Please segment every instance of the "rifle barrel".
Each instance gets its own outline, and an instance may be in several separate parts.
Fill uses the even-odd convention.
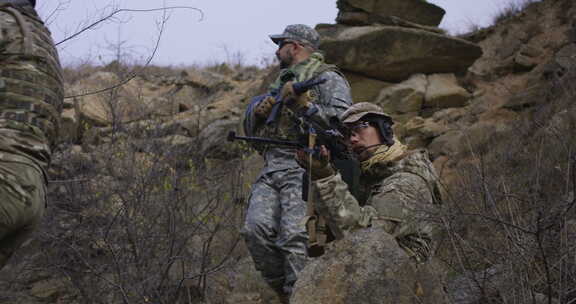
[[[227,137],[228,141],[241,140],[249,142],[258,143],[278,145],[283,146],[293,147],[297,147],[299,148],[304,146],[300,143],[295,141],[289,141],[272,139],[259,137],[255,137],[237,136],[235,132],[234,131],[230,131]]]

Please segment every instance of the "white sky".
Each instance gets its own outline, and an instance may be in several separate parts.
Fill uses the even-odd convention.
[[[203,11],[203,16],[196,10],[182,8],[170,10],[167,24],[161,39],[160,47],[152,63],[158,65],[174,65],[207,64],[223,62],[253,64],[260,64],[266,61],[272,60],[275,46],[268,38],[269,34],[281,33],[286,25],[297,23],[307,24],[313,27],[319,23],[333,23],[337,13],[336,0],[292,0],[286,1],[266,0],[52,0],[38,0],[37,9],[52,31],[54,40],[58,42],[87,25],[111,13],[114,8],[131,9],[148,9],[175,6],[193,7]],[[124,12],[71,40],[58,45],[62,62],[67,65],[90,61],[96,64],[106,63],[119,55],[122,60],[132,63],[142,63],[151,53],[158,35],[158,23],[161,19],[162,12]],[[452,33],[465,32],[473,24],[485,26],[491,23],[495,15],[511,2],[517,2],[526,0],[427,0],[446,9],[446,14],[440,27],[447,29]]]

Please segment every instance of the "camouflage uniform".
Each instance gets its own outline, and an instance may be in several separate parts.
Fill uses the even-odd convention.
[[[356,198],[351,195],[346,184],[338,173],[314,181],[313,185],[316,195],[316,206],[318,213],[325,217],[329,227],[337,238],[343,238],[348,231],[369,226],[382,226],[389,233],[395,236],[399,245],[418,261],[426,261],[432,253],[439,234],[439,225],[433,221],[434,215],[439,207],[440,200],[438,179],[426,150],[421,149],[401,153],[392,160],[374,162],[369,168],[363,167],[360,179],[360,191]],[[348,112],[352,112],[357,104],[343,114],[342,121],[346,122]],[[403,145],[397,141],[394,145]]]
[[[50,160],[51,151],[50,146],[51,140],[55,139],[58,127],[58,121],[63,99],[63,88],[61,70],[57,54],[49,32],[37,15],[33,7],[34,2],[25,0],[0,0],[0,197],[0,269],[4,266],[9,258],[30,236],[32,232],[38,225],[43,215],[46,202],[46,170]]]
[[[303,267],[306,261],[306,251],[307,235],[302,220],[306,215],[306,204],[302,199],[302,180],[304,171],[296,162],[295,149],[280,147],[257,147],[264,158],[265,165],[258,178],[253,185],[243,231],[243,235],[257,268],[270,286],[280,293],[290,294],[298,273]],[[319,110],[312,119],[327,126],[330,117],[337,117],[351,105],[350,87],[335,67],[324,64],[322,54],[314,53],[310,58],[282,71],[270,88],[270,94],[276,94],[287,81],[303,81],[316,76],[327,80],[326,82],[313,88],[314,103]],[[246,112],[244,124],[246,134],[270,138],[294,140],[303,132],[299,128],[299,119],[285,106],[276,124],[268,125],[263,121],[259,121],[250,106]],[[302,25],[291,25],[286,28],[285,35],[291,30],[312,31],[317,35],[313,29]],[[271,36],[276,43],[275,37]]]

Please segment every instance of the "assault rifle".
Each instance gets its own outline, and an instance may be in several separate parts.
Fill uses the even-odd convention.
[[[240,140],[252,143],[256,143],[268,145],[290,147],[303,149],[310,153],[319,153],[320,146],[324,145],[330,152],[332,160],[347,160],[354,159],[352,155],[344,141],[344,137],[341,132],[339,127],[335,126],[337,119],[333,120],[331,129],[323,127],[318,123],[309,118],[319,110],[315,107],[311,107],[301,118],[303,118],[303,124],[308,131],[307,134],[302,134],[297,141],[248,136],[237,136],[235,131],[230,131],[227,138],[228,141]],[[308,141],[311,134],[316,135],[316,144],[313,150],[310,150]]]
[[[276,146],[292,147],[305,150],[313,155],[319,155],[321,146],[325,146],[330,151],[331,161],[334,167],[340,172],[342,179],[346,182],[351,193],[356,196],[358,189],[360,171],[358,162],[352,154],[345,142],[341,130],[341,124],[337,118],[333,118],[330,122],[331,127],[327,128],[312,119],[312,116],[319,111],[315,106],[311,106],[304,114],[298,116],[302,121],[307,133],[300,136],[297,141],[283,140],[259,137],[245,136],[237,136],[235,132],[231,131],[228,135],[228,141],[241,140],[248,142]],[[332,241],[335,237],[328,228],[324,219],[318,215],[314,208],[314,203],[309,200],[309,189],[310,181],[308,171],[303,177],[303,188],[302,199],[308,202],[308,217],[307,228],[309,236],[308,253],[310,257],[316,257],[323,254],[325,243]],[[312,146],[310,143],[310,138],[314,138]]]

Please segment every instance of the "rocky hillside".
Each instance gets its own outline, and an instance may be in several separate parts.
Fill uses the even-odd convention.
[[[395,133],[412,148],[428,148],[445,185],[445,211],[437,216],[446,228],[446,237],[440,246],[437,261],[416,269],[402,252],[389,249],[394,240],[369,229],[348,240],[334,245],[329,254],[314,260],[301,276],[292,303],[412,303],[415,297],[426,303],[570,303],[576,299],[576,223],[574,192],[576,185],[576,141],[572,135],[576,122],[573,101],[576,96],[576,4],[571,0],[546,0],[528,3],[522,11],[503,11],[497,25],[454,38],[438,28],[445,10],[422,0],[372,1],[338,0],[339,14],[335,24],[318,24],[317,29],[323,37],[321,47],[329,61],[340,66],[351,84],[354,101],[371,101],[382,106],[396,120]],[[240,119],[250,97],[262,92],[278,70],[224,65],[201,69],[194,68],[128,67],[115,63],[105,67],[86,67],[68,71],[67,100],[60,142],[51,171],[49,214],[39,235],[0,275],[1,303],[273,303],[272,296],[258,276],[238,236],[249,188],[262,163],[256,153],[245,146],[226,142],[227,131],[240,131]]]

